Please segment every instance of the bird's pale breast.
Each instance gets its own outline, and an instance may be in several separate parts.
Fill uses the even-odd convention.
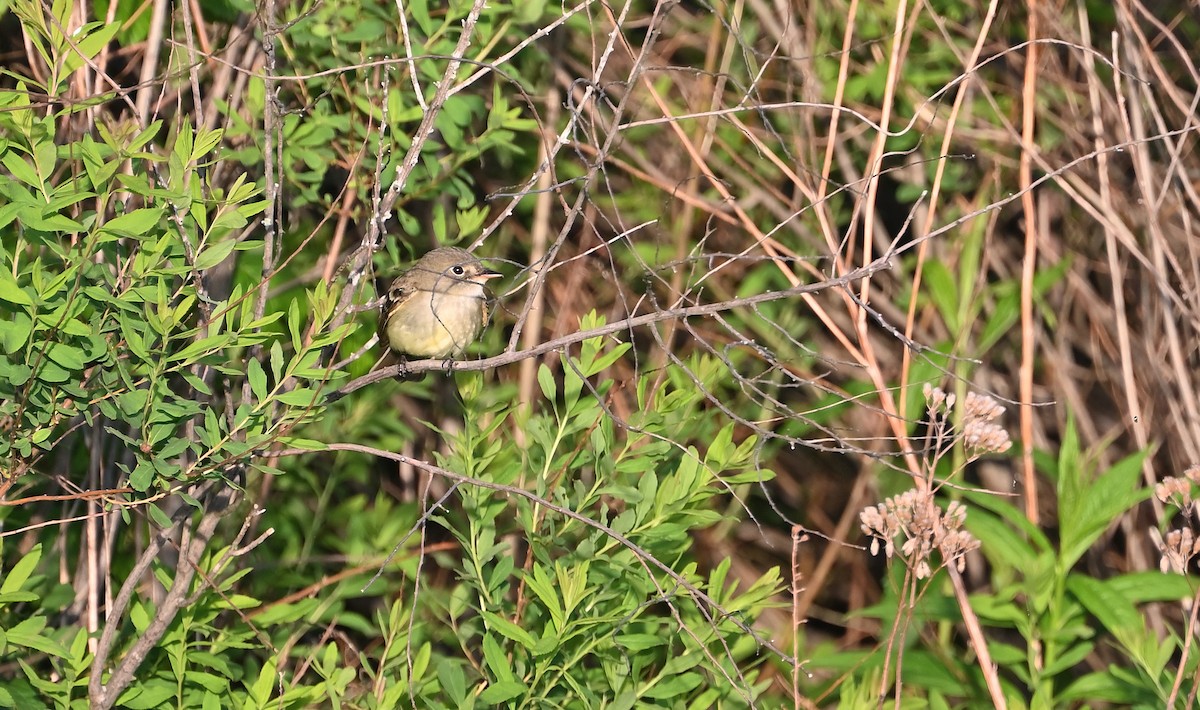
[[[436,358],[460,355],[478,336],[483,324],[484,292],[480,286],[477,294],[467,295],[456,293],[421,291],[413,294],[397,307],[386,325],[390,346],[397,351],[415,357]]]

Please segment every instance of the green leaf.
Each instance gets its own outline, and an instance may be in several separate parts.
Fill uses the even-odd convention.
[[[510,681],[514,679],[513,673],[509,661],[491,633],[484,635],[482,646],[485,662],[495,678],[501,681]]]
[[[39,381],[48,383],[61,384],[71,380],[71,373],[47,358],[43,358],[36,372],[36,377]]]
[[[5,318],[0,319],[0,341],[6,354],[12,354],[24,349],[28,343],[32,332],[32,319],[23,312],[18,311]],[[0,291],[4,287],[0,285]]]
[[[231,335],[222,333],[195,341],[178,352],[173,354],[166,359],[170,363],[177,362],[192,363],[210,355],[216,354],[234,342]]]
[[[199,271],[206,271],[216,266],[224,261],[234,249],[236,242],[234,239],[225,239],[203,250],[196,258],[195,269]]]
[[[456,706],[462,706],[466,698],[467,693],[465,676],[457,662],[441,656],[437,663],[437,675],[442,688],[447,694]]]
[[[1146,487],[1135,488],[1146,452],[1138,452],[1119,461],[1093,481],[1089,481],[1081,463],[1060,471],[1059,492],[1061,565],[1064,570],[1070,569],[1096,540],[1114,523],[1120,515],[1151,496],[1154,492]]]
[[[422,34],[428,37],[432,35],[436,29],[429,11],[427,0],[411,0],[406,4],[406,8],[416,22]]]
[[[153,480],[155,470],[152,464],[148,461],[143,459],[138,461],[136,466],[129,476],[129,485],[135,490],[139,492],[144,492],[149,488]]]
[[[643,474],[638,480],[638,489],[641,499],[635,508],[642,519],[656,502],[656,496],[658,489],[658,478],[657,473],[652,471]],[[694,450],[690,448],[680,465],[686,465],[690,461],[693,466],[695,465]]]
[[[0,299],[17,305],[33,306],[33,302],[29,295],[20,287],[13,276],[7,269],[0,268]]]
[[[149,400],[150,394],[149,389],[134,389],[119,394],[116,398],[116,402],[121,411],[128,417],[132,418],[142,412]]]
[[[139,321],[134,317],[122,313],[118,317],[122,337],[125,341],[128,348],[140,361],[147,362],[153,359],[142,334],[142,327],[144,323]]]
[[[118,706],[135,710],[148,710],[161,707],[177,693],[174,684],[161,679],[145,679],[129,687],[117,700]]]
[[[752,469],[737,474],[721,476],[721,481],[728,485],[738,485],[748,483],[763,483],[774,479],[776,475],[773,471],[764,469]]]
[[[44,632],[46,625],[46,618],[41,615],[24,619],[15,625],[5,630],[5,634],[8,644],[33,649],[60,658],[70,658],[70,652],[66,647],[57,641],[49,634]]]
[[[1047,665],[1042,671],[1045,677],[1052,677],[1069,671],[1085,661],[1093,652],[1095,644],[1088,642],[1080,642],[1068,646],[1059,653],[1052,663]]]
[[[988,518],[975,512],[969,513],[965,526],[982,541],[984,554],[995,559],[1009,559],[1012,567],[1018,569],[1030,564],[1040,555],[1051,553],[1053,549],[1051,540],[1007,499],[990,492],[976,492],[968,490],[963,492],[964,497],[980,508],[994,512],[1000,518]]]
[[[162,207],[152,207],[150,208],[140,208],[117,216],[107,222],[102,226],[102,230],[119,236],[140,239],[158,230],[164,211]]]
[[[1004,335],[1010,331],[1017,322],[1020,316],[1020,292],[1015,289],[1010,289],[997,295],[992,306],[992,311],[978,337],[977,352],[985,353],[995,346]]]
[[[21,589],[36,567],[41,557],[41,546],[39,542],[15,564],[5,576],[0,586],[0,594],[10,593]]]
[[[263,401],[267,399],[269,394],[266,375],[261,363],[256,359],[252,358],[248,361],[246,375],[253,393],[259,401]]]
[[[172,521],[161,508],[156,505],[152,504],[147,507],[148,515],[153,523],[160,529],[169,529],[172,525]]]
[[[273,660],[268,660],[263,666],[258,676],[248,688],[250,697],[256,703],[257,707],[266,707],[272,695],[273,689],[277,680],[276,675],[276,666]]]
[[[632,344],[627,342],[622,342],[615,346],[609,351],[597,357],[590,365],[587,369],[584,374],[589,377],[597,374],[607,369],[623,356],[627,351],[631,349]]]
[[[3,164],[14,177],[32,187],[39,189],[43,189],[43,182],[34,169],[20,154],[15,151],[8,151],[4,155],[2,160]]]
[[[490,705],[494,705],[505,702],[528,692],[527,686],[523,683],[514,679],[504,680],[492,684],[479,695],[479,701]]]
[[[120,22],[105,23],[97,21],[86,24],[75,32],[74,45],[68,52],[63,61],[62,72],[64,76],[74,73],[78,69],[88,60],[94,58],[104,46],[108,44],[122,26]]]
[[[1083,575],[1070,575],[1067,580],[1067,588],[1083,605],[1095,617],[1112,633],[1120,629],[1135,628],[1143,628],[1144,617],[1134,604],[1106,581],[1094,579]]]
[[[282,403],[289,406],[305,408],[313,406],[321,402],[321,398],[318,393],[309,388],[299,387],[289,391],[279,393],[276,399]]]
[[[662,636],[656,634],[636,633],[629,633],[627,634],[622,634],[615,639],[616,643],[622,647],[634,652],[638,652],[662,646],[667,643],[667,639]]]
[[[280,340],[276,340],[271,343],[269,354],[269,362],[273,381],[278,382],[283,381],[283,368],[286,363]]]
[[[21,362],[14,364],[8,364],[4,376],[8,384],[14,387],[20,387],[25,385],[31,377],[33,372],[31,368]]]
[[[1145,707],[1151,707],[1153,700],[1146,691],[1139,692],[1138,686],[1116,676],[1109,670],[1086,674],[1073,682],[1055,696],[1055,700],[1063,704],[1077,700],[1088,704],[1103,703],[1125,707],[1136,707],[1139,700],[1143,702]]]
[[[685,673],[680,675],[672,676],[663,682],[654,684],[642,693],[643,697],[659,699],[670,699],[683,696],[700,685],[703,679],[698,673]]]
[[[532,650],[536,643],[535,638],[524,629],[510,621],[491,612],[483,611],[482,613],[486,621],[488,628],[511,640],[518,642],[527,649]]]
[[[553,403],[557,398],[557,389],[553,374],[545,364],[541,364],[538,369],[537,376],[538,381],[544,396]]]
[[[283,624],[291,624],[315,612],[322,601],[314,598],[310,598],[291,603],[281,603],[268,605],[261,614],[257,614],[254,619],[255,623],[264,626],[275,626]]]
[[[81,370],[85,367],[84,351],[80,348],[60,343],[48,343],[46,353],[51,360],[69,370]]]
[[[223,129],[201,129],[197,135],[195,141],[190,157],[190,161],[196,161],[208,154],[221,140],[223,136]]]
[[[954,277],[946,266],[939,261],[929,259],[925,266],[925,289],[951,332],[957,332],[959,328],[959,310],[961,306],[957,285]]]
[[[1193,577],[1188,577],[1178,574],[1147,570],[1125,574],[1105,580],[1106,584],[1123,597],[1138,605],[1150,602],[1176,602],[1192,597],[1197,586],[1197,580]]]
[[[0,607],[8,604],[34,602],[39,600],[40,596],[34,592],[18,591],[19,592],[0,593]],[[0,654],[3,654],[3,643],[2,636],[3,630],[0,628]]]
[[[564,628],[565,621],[563,608],[553,582],[547,573],[544,566],[540,564],[534,564],[531,574],[525,576],[526,585],[542,603],[549,613],[556,632],[561,633]]]

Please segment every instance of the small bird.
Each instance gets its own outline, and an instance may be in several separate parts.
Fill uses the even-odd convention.
[[[428,252],[407,271],[394,280],[384,297],[381,329],[392,349],[401,356],[420,358],[447,358],[461,355],[476,338],[489,319],[489,295],[485,287],[486,281],[503,275],[485,267],[479,259],[464,249],[453,247],[441,247]]]

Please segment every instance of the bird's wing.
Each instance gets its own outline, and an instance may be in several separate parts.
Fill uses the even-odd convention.
[[[484,328],[491,324],[491,319],[494,314],[494,310],[497,300],[493,294],[489,291],[485,291],[485,296],[482,300],[482,322]]]
[[[381,342],[388,343],[387,324],[394,309],[412,297],[416,291],[413,287],[410,279],[406,279],[402,275],[393,281],[380,300],[380,311],[378,320],[377,329]]]
[[[384,313],[385,317],[396,307],[410,299],[421,290],[408,272],[393,280],[383,300]]]

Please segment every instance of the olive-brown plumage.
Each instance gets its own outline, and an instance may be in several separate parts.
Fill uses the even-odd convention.
[[[485,267],[479,259],[462,248],[442,247],[427,253],[407,271],[394,280],[385,297],[383,306],[384,332],[390,347],[400,355],[417,358],[443,358],[459,356],[478,336],[489,317],[488,293],[485,287],[485,282],[502,275]]]

